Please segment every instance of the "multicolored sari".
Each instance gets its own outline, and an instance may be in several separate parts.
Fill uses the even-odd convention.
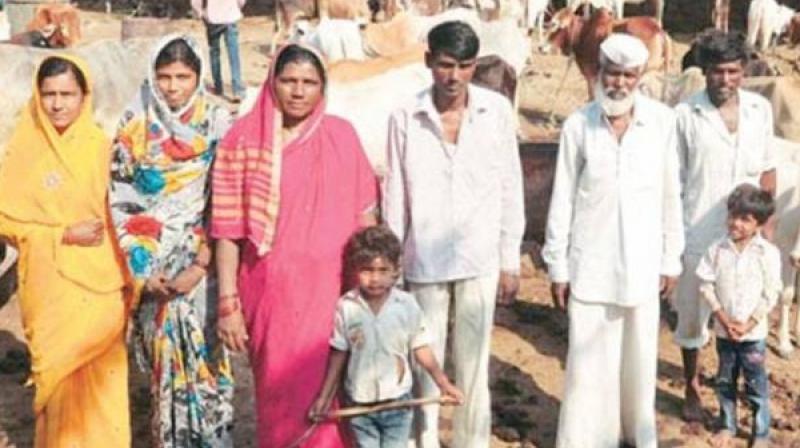
[[[110,141],[92,119],[92,91],[85,95],[79,117],[61,134],[56,131],[40,105],[40,93],[34,78],[33,94],[6,149],[7,153],[0,167],[0,235],[19,249],[19,298],[24,329],[32,359],[32,378],[36,391],[33,405],[36,418],[35,447],[91,447],[130,446],[130,435],[126,352],[124,336],[127,313],[124,268],[114,244],[114,232],[107,214],[108,169]],[[96,246],[68,245],[62,242],[65,229],[75,224],[99,218],[105,225],[102,243]],[[70,56],[59,55],[75,64],[91,86],[91,79],[83,61]]]
[[[211,237],[241,241],[242,252],[239,269],[238,286],[249,338],[249,352],[255,380],[259,446],[263,448],[287,448],[303,438],[310,426],[307,413],[322,385],[328,356],[336,303],[341,291],[342,250],[349,236],[360,226],[362,214],[374,207],[377,200],[377,181],[352,125],[343,119],[324,114],[324,101],[320,101],[294,140],[285,143],[279,140],[282,118],[275,97],[275,74],[271,73],[264,85],[254,109],[237,122],[221,143],[213,172]],[[302,446],[317,448],[342,447],[343,443],[339,428],[330,422],[319,426]]]
[[[172,279],[192,265],[202,246],[207,245],[205,216],[208,193],[207,179],[218,141],[230,124],[228,112],[209,103],[202,86],[202,72],[196,92],[180,110],[170,110],[155,84],[155,59],[163,48],[176,39],[183,39],[200,59],[200,53],[194,39],[172,35],[163,39],[153,52],[149,77],[124,113],[116,135],[112,167],[111,208],[119,240],[134,278],[140,302],[134,316],[134,342],[138,360],[152,371],[151,387],[153,398],[152,430],[155,446],[219,447],[231,445],[233,380],[226,351],[216,336],[217,287],[212,271],[190,292],[163,303],[143,292],[143,286],[149,277],[159,272]]]

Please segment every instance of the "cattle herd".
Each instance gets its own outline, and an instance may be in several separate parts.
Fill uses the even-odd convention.
[[[612,32],[627,32],[643,40],[651,52],[643,87],[646,93],[673,105],[702,86],[702,79],[688,57],[683,65],[686,71],[678,71],[672,40],[662,26],[664,0],[645,0],[655,17],[622,17],[624,0],[567,0],[566,7],[557,11],[550,0],[390,0],[373,2],[365,0],[278,0],[271,48],[286,40],[302,41],[317,47],[330,60],[329,110],[352,120],[378,173],[383,172],[387,117],[406,93],[419,90],[432,81],[422,62],[427,31],[442,21],[457,19],[471,23],[481,38],[483,64],[477,81],[507,95],[516,106],[517,81],[528,67],[535,40],[539,49],[558,51],[574,59],[590,90],[598,71],[597,53],[601,41]],[[30,47],[71,47],[91,63],[96,81],[97,119],[109,133],[143,75],[141,62],[154,42],[148,39],[99,41],[81,45],[80,11],[68,5],[41,7],[25,32],[9,37],[5,16],[0,12],[0,40],[9,39],[11,45],[0,42],[0,58],[4,66],[0,79],[7,92],[0,96],[0,161],[17,113],[29,96],[31,75],[36,62],[51,50]],[[773,104],[780,147],[777,242],[786,256],[795,249],[800,218],[800,129],[791,104],[800,101],[798,77],[754,77],[747,85],[765,95]],[[772,0],[751,0],[747,16],[747,41],[763,55],[785,39],[791,44],[800,43],[800,17],[791,9]],[[780,350],[787,357],[791,351],[790,332],[790,300],[795,294],[796,273],[788,265],[784,272],[785,300],[781,311]],[[719,29],[727,29],[731,0],[715,0],[711,22]],[[13,255],[10,251],[0,263],[0,275],[8,273]],[[252,105],[257,89],[250,88],[239,113]],[[774,74],[762,67],[750,74]],[[800,319],[793,330],[800,339]]]

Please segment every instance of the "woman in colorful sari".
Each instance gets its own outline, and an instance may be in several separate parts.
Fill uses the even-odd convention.
[[[205,215],[208,193],[207,179],[218,141],[230,125],[229,113],[208,101],[202,86],[203,67],[198,46],[192,38],[172,35],[162,39],[153,53],[148,78],[124,113],[116,135],[112,165],[111,208],[120,243],[135,281],[135,290],[140,300],[133,319],[134,348],[140,365],[151,370],[152,420],[153,445],[159,447],[218,447],[231,445],[233,383],[227,354],[216,335],[217,290],[205,228]]]
[[[31,101],[25,109],[6,149],[6,156],[0,167],[0,238],[19,249],[19,303],[32,363],[32,380],[35,387],[34,410],[36,418],[35,447],[93,447],[130,446],[130,432],[127,387],[127,357],[124,339],[127,309],[122,260],[118,257],[113,229],[108,218],[107,197],[110,141],[92,119],[92,94],[89,74],[82,60],[66,55],[48,57],[37,67]]]
[[[312,447],[325,448],[344,446],[335,424],[323,424],[310,433],[307,413],[321,386],[325,372],[336,302],[341,292],[342,250],[349,236],[362,225],[374,222],[373,213],[377,198],[377,181],[353,128],[347,121],[324,113],[326,75],[320,57],[305,47],[290,44],[279,51],[253,110],[236,122],[222,141],[213,173],[211,237],[218,239],[216,256],[220,287],[219,333],[228,347],[237,350],[248,349],[255,379],[259,447],[266,448]]]

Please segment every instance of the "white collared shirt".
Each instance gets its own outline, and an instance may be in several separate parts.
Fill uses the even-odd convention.
[[[390,118],[387,154],[387,172],[383,185],[383,218],[404,244],[404,273],[406,280],[417,283],[429,283],[471,278],[492,273],[498,270],[517,272],[520,266],[520,247],[525,224],[522,177],[516,133],[516,121],[508,99],[486,89],[470,85],[467,102],[456,145],[445,144],[440,116],[434,106],[430,88],[417,95],[413,104],[395,111]]]
[[[410,370],[409,358],[415,349],[429,345],[430,339],[421,309],[412,295],[394,287],[377,315],[373,313],[368,304],[361,296],[357,289],[349,291],[338,301],[335,318],[334,333],[329,344],[336,350],[349,352],[349,357],[346,378],[344,382],[345,390],[352,401],[359,403],[368,403],[399,398],[410,391],[412,386],[412,374]]]
[[[598,102],[592,102],[570,116],[563,125],[546,233],[546,241],[542,254],[549,267],[549,274],[553,282],[570,282],[572,293],[581,301],[632,306],[658,296],[659,274],[674,276],[681,272],[680,256],[683,246],[678,158],[675,136],[675,119],[673,111],[662,104],[636,93],[632,119],[619,144]]]
[[[241,11],[247,0],[207,0],[205,7],[205,17],[203,9],[204,7],[202,0],[191,0],[191,5],[198,18],[205,19],[208,23],[215,24],[232,24],[241,20],[243,16]]]
[[[726,235],[725,221],[727,214],[726,202],[728,196],[737,185],[744,183],[759,185],[761,173],[775,168],[774,154],[772,109],[768,101],[759,95],[740,89],[738,131],[734,134],[729,132],[718,110],[709,99],[707,90],[698,92],[676,107],[678,130],[678,142],[681,165],[681,178],[683,186],[684,224],[686,231],[686,253],[701,256],[712,242]]]
[[[776,303],[782,289],[781,274],[781,258],[778,248],[757,234],[740,253],[736,247],[735,243],[726,236],[710,245],[697,268],[696,273],[703,282],[701,286],[701,294],[709,304],[713,312],[721,309],[737,322],[746,322],[752,317],[759,323],[743,339],[748,340],[759,340],[767,338],[768,328],[767,315]],[[715,318],[715,330],[718,337],[729,338],[728,334]]]

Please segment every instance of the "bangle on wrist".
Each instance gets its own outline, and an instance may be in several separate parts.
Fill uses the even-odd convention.
[[[226,294],[220,294],[218,297],[218,302],[220,303],[230,301],[234,301],[238,302],[239,300],[239,294],[235,292],[234,293]]]
[[[223,318],[227,317],[231,315],[240,309],[240,304],[238,300],[220,300],[218,304],[217,310],[218,318]]]

